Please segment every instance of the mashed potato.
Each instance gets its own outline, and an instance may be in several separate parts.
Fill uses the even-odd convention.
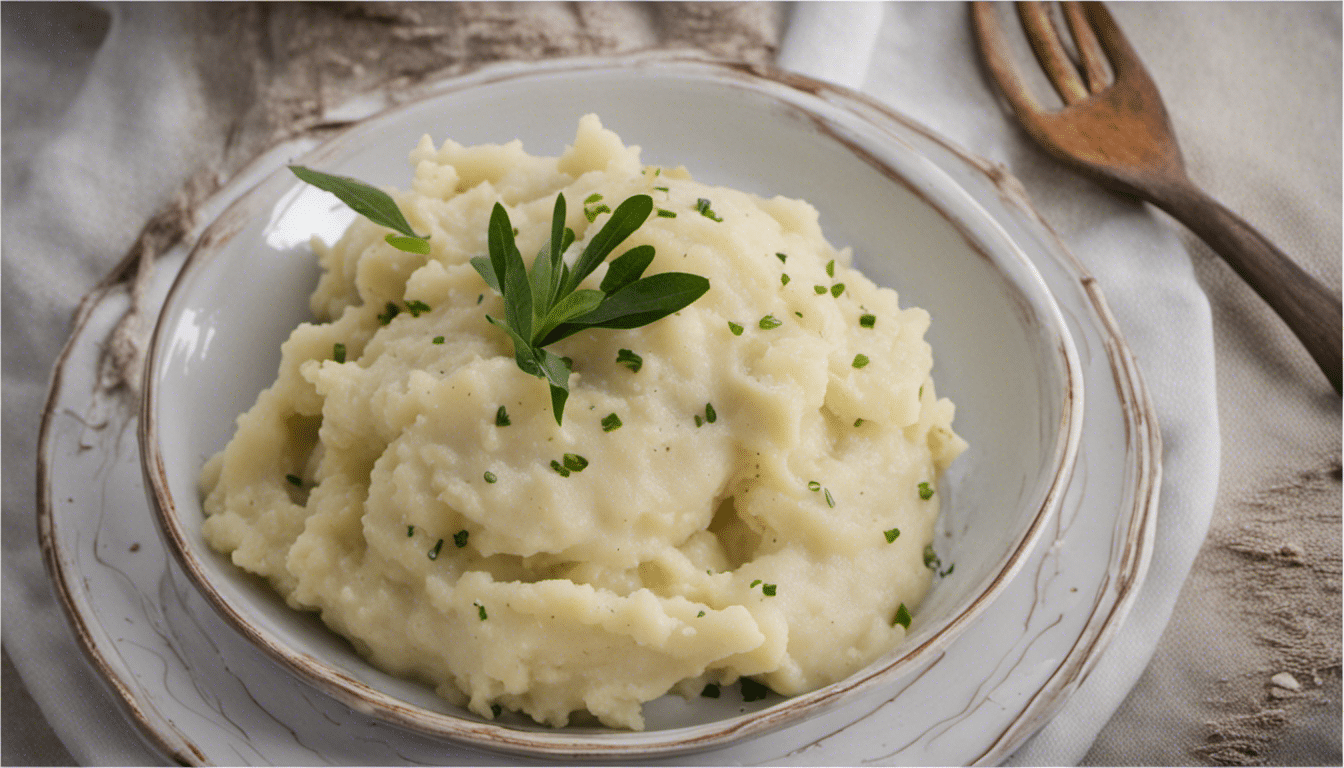
[[[331,249],[314,242],[325,272],[310,302],[319,323],[300,325],[284,344],[278,379],[238,421],[236,436],[203,472],[207,539],[240,567],[267,578],[294,608],[314,611],[381,669],[431,682],[442,695],[489,719],[506,707],[558,727],[585,710],[610,727],[642,728],[641,704],[673,690],[691,694],[747,676],[787,696],[843,679],[897,644],[932,577],[924,557],[938,512],[937,476],[965,445],[950,429],[954,405],[934,395],[925,311],[899,307],[893,290],[875,287],[821,236],[816,209],[801,201],[757,196],[695,182],[685,170],[642,166],[638,153],[589,115],[560,158],[528,156],[519,142],[472,147],[423,140],[410,156],[416,171],[411,191],[393,195],[416,231],[431,233],[429,257],[396,250],[382,239],[388,231],[360,218]],[[595,193],[612,206],[634,194],[651,194],[657,211],[616,253],[647,243],[657,254],[648,272],[683,271],[708,277],[711,290],[682,311],[637,330],[586,330],[549,347],[574,362],[562,427],[553,417],[547,383],[518,369],[507,334],[485,320],[501,314],[502,301],[468,262],[484,253],[491,206],[503,201],[528,261],[548,237],[552,206],[559,191],[567,197],[576,253],[610,215],[588,201]]]

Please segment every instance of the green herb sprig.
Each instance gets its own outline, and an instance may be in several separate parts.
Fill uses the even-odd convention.
[[[647,325],[689,305],[710,289],[706,277],[676,271],[642,277],[655,255],[653,246],[639,245],[612,260],[598,289],[579,289],[579,285],[622,243],[644,223],[654,208],[649,195],[636,195],[622,202],[570,267],[562,256],[575,237],[565,226],[566,203],[561,193],[554,205],[550,239],[538,254],[529,273],[516,246],[511,223],[503,206],[495,204],[488,229],[489,257],[476,257],[470,261],[488,285],[504,297],[504,319],[487,316],[488,321],[505,330],[513,341],[516,361],[522,371],[549,381],[555,418],[560,425],[569,390],[570,362],[543,347],[590,328],[629,329]]]
[[[421,255],[430,254],[429,235],[416,234],[395,202],[388,194],[364,182],[348,177],[330,174],[297,165],[289,165],[290,170],[302,181],[333,194],[357,213],[364,216],[374,223],[395,230],[396,234],[388,234],[384,239],[391,245],[401,250]]]
[[[629,329],[645,326],[691,304],[710,288],[707,278],[687,273],[669,272],[642,277],[655,255],[652,245],[637,246],[612,260],[598,290],[579,290],[578,285],[647,220],[653,209],[652,197],[638,194],[620,204],[570,267],[562,257],[576,236],[564,225],[566,209],[563,195],[556,196],[550,238],[528,271],[515,244],[515,233],[503,205],[495,204],[487,230],[489,256],[470,260],[487,284],[504,297],[504,318],[486,318],[506,331],[513,341],[516,362],[523,371],[549,381],[556,424],[562,423],[563,408],[569,393],[570,362],[543,347],[589,328]],[[391,196],[362,181],[291,164],[290,169],[300,180],[330,193],[374,223],[396,231],[385,238],[390,245],[407,252],[428,255],[430,235],[417,235]],[[401,310],[392,303],[379,319],[385,324]],[[428,307],[407,305],[415,316]]]

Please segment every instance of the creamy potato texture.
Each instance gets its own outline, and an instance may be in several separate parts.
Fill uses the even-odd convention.
[[[937,476],[965,445],[950,429],[954,405],[934,393],[926,311],[898,306],[896,294],[869,281],[823,238],[815,208],[798,200],[762,197],[698,183],[683,169],[654,168],[591,115],[580,122],[574,142],[559,158],[529,156],[519,142],[471,147],[423,139],[410,155],[415,171],[411,191],[392,193],[416,231],[431,233],[429,257],[396,250],[382,239],[388,231],[361,218],[330,248],[314,243],[325,272],[310,302],[318,322],[299,326],[284,344],[278,379],[238,421],[236,437],[203,471],[207,539],[239,566],[267,578],[294,608],[314,611],[381,669],[430,682],[444,696],[489,719],[505,708],[558,727],[585,710],[610,727],[642,728],[641,704],[673,690],[697,696],[707,683],[729,684],[747,675],[785,696],[816,689],[853,673],[902,640],[898,609],[913,610],[931,583],[924,557],[938,512]],[[567,224],[578,235],[570,258],[610,215],[600,209],[640,193],[653,196],[656,212],[615,254],[646,243],[657,250],[647,274],[678,270],[708,277],[711,289],[688,308],[640,329],[583,331],[549,347],[574,362],[563,426],[552,415],[547,383],[518,369],[508,335],[485,319],[501,316],[502,301],[468,262],[484,253],[491,206],[502,200],[528,262],[547,240],[555,195],[569,201]],[[596,287],[605,265],[584,283]]]

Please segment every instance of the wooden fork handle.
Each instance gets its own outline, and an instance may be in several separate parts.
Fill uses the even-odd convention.
[[[1192,184],[1174,185],[1153,197],[1153,201],[1196,234],[1227,262],[1270,306],[1281,317],[1310,353],[1337,393],[1341,392],[1341,335],[1344,330],[1340,298],[1311,276],[1245,221]]]

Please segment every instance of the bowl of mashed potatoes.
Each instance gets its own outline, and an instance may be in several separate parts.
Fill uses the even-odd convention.
[[[1070,336],[1042,280],[1003,232],[942,172],[859,110],[788,83],[699,62],[662,61],[638,70],[589,62],[463,83],[360,123],[297,162],[378,185],[422,238],[417,247],[280,167],[235,203],[201,239],[163,305],[148,359],[140,430],[147,482],[166,539],[189,577],[230,624],[291,673],[356,709],[424,733],[518,754],[637,758],[706,748],[780,728],[898,680],[954,638],[1013,576],[1066,487],[1080,428],[1081,381]],[[645,208],[640,224],[572,290],[593,297],[656,292],[660,275],[691,274],[708,281],[702,296],[654,322],[593,324],[542,346],[565,365],[564,398],[519,352],[518,279],[545,293],[536,265],[559,249],[556,283],[605,237],[630,200]],[[533,276],[481,268],[510,242]]]

